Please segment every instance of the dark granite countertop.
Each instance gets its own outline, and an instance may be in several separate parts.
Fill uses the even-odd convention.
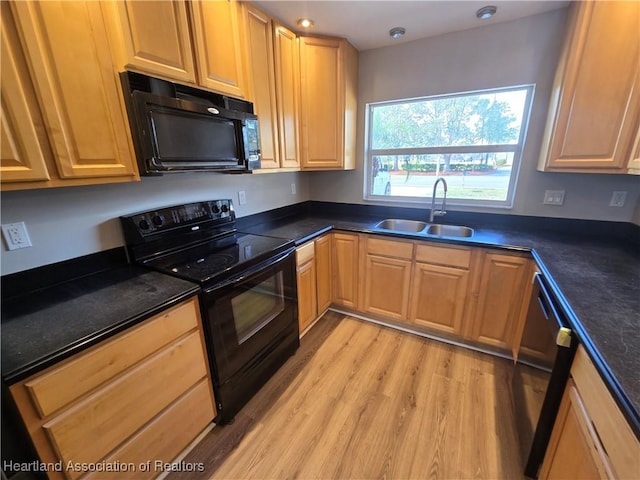
[[[65,282],[21,296],[2,301],[1,346],[1,368],[3,381],[9,385],[25,378],[38,371],[88,347],[198,293],[198,285],[135,266],[125,265]]]
[[[464,223],[448,221],[473,227],[475,231],[471,238],[436,237],[429,235],[385,231],[375,228],[376,223],[389,216],[359,216],[330,213],[320,215],[308,214],[245,227],[244,231],[292,239],[299,245],[333,228],[348,231],[391,235],[397,237],[531,252],[551,286],[553,293],[636,432],[640,436],[640,256],[637,249],[638,241],[636,230],[634,238],[623,240],[541,228],[539,222],[529,227],[521,222],[516,226],[502,225],[484,226],[465,218]]]
[[[531,252],[548,281],[555,296],[625,414],[636,434],[640,436],[640,263],[638,228],[623,230],[623,236],[586,235],[584,231],[595,231],[592,221],[580,232],[564,230],[568,221],[560,219],[521,219],[508,215],[493,215],[448,213],[444,223],[467,225],[476,229],[472,238],[452,238],[384,231],[374,227],[383,218],[424,219],[424,210],[402,209],[322,203],[311,207],[298,205],[238,219],[237,226],[240,231],[294,240],[298,245],[333,229],[439,242]],[[26,285],[24,281],[3,283],[3,297],[7,290],[13,290],[11,297],[2,301],[1,347],[2,377],[7,384],[12,384],[46,367],[133,325],[197,293],[200,287],[192,283],[134,266],[122,265],[46,287],[39,286],[35,295],[15,296]],[[38,276],[29,275],[27,284],[50,281],[49,275],[61,269],[56,264]],[[596,227],[603,229],[611,228],[610,222],[600,222]],[[123,253],[119,251],[114,254],[120,262]],[[104,262],[113,261],[113,253]]]

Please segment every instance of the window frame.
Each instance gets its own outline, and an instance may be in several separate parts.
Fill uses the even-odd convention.
[[[428,155],[452,153],[462,154],[477,153],[513,153],[513,162],[505,200],[461,199],[447,197],[447,204],[458,206],[501,208],[509,209],[513,207],[518,179],[529,125],[535,90],[535,83],[514,86],[500,87],[479,90],[442,94],[367,103],[365,107],[365,123],[363,200],[367,201],[400,204],[422,204],[431,199],[430,195],[426,197],[384,195],[371,193],[373,179],[371,173],[374,156],[395,155]],[[526,93],[521,126],[517,143],[511,144],[427,147],[379,149],[372,149],[373,121],[373,114],[375,107],[409,103],[431,100],[515,91],[523,89]]]

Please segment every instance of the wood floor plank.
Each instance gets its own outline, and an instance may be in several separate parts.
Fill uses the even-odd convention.
[[[198,475],[173,472],[167,479],[229,478],[242,479],[319,478],[455,479],[462,478],[521,479],[522,475],[513,422],[509,384],[509,361],[329,312],[303,337],[300,349],[237,415],[235,423],[213,429],[183,461],[204,463],[205,471]]]

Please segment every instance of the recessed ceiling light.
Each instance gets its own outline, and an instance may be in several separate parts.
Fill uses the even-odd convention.
[[[395,27],[389,30],[389,34],[393,39],[401,38],[406,32],[405,28],[401,27]]]
[[[485,20],[490,18],[497,12],[497,8],[496,6],[488,5],[490,6],[485,6],[477,10],[476,14],[477,18],[479,18]]]
[[[310,19],[306,18],[302,18],[297,21],[297,25],[302,28],[306,29],[310,29],[314,26],[314,22]]]

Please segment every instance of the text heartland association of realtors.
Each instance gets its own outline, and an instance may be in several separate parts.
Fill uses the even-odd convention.
[[[204,463],[180,462],[167,463],[161,460],[151,460],[137,464],[135,463],[125,463],[116,461],[110,462],[94,462],[88,463],[67,461],[66,463],[61,461],[55,462],[42,462],[38,461],[24,462],[5,461],[3,463],[3,470],[16,472],[64,472],[62,471],[83,473],[92,472],[148,472],[152,471],[157,473],[166,472],[205,472]]]

